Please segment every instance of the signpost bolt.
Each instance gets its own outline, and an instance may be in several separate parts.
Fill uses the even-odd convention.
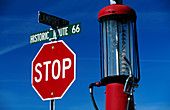
[[[52,46],[52,49],[54,49],[54,46]]]

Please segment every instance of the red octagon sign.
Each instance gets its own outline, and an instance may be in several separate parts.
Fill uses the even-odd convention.
[[[43,45],[37,54],[32,62],[32,85],[35,90],[42,99],[42,100],[61,99],[76,78],[76,55],[62,40],[60,41],[47,43]]]

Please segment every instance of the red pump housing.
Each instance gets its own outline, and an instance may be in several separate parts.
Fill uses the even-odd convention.
[[[102,19],[100,18],[110,15],[114,16],[115,14],[116,16],[119,15],[117,16],[121,15],[125,15],[129,17],[134,19],[135,20],[136,20],[136,16],[137,17],[135,12],[131,7],[124,5],[117,4],[114,4],[110,5],[106,7],[105,7],[102,9],[100,11],[98,15],[98,19]]]
[[[101,62],[102,64],[102,68],[101,83],[106,86],[106,102],[105,107],[106,105],[106,110],[134,110],[134,105],[133,98],[128,102],[129,95],[127,95],[124,91],[125,83],[127,78],[129,77],[133,77],[137,79],[137,75],[133,75],[135,74],[130,71],[134,71],[132,66],[127,64],[127,61],[123,60],[125,56],[129,62],[135,66],[133,54],[134,53],[133,49],[136,45],[133,45],[133,32],[135,32],[133,26],[135,21],[136,22],[137,17],[135,11],[130,7],[125,5],[117,4],[112,4],[100,10],[99,14],[98,15],[98,20],[101,24],[100,28],[101,28],[101,39],[101,46],[103,45],[102,51],[101,54],[102,58]],[[121,49],[121,48],[126,46],[126,48]],[[127,40],[126,43],[124,43],[126,39]],[[121,51],[124,50],[123,52]]]

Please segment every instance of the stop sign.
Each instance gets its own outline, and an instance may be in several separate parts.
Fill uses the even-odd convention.
[[[74,81],[76,77],[76,56],[74,52],[61,40],[61,41],[46,43],[43,45],[35,57],[32,62],[32,85],[35,90],[42,99],[43,100],[58,99],[62,98],[65,93]]]

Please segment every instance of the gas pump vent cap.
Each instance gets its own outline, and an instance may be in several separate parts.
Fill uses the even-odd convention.
[[[132,20],[136,20],[136,16],[137,18],[135,11],[130,7],[125,5],[115,4],[111,4],[113,5],[108,5],[110,6],[105,7],[102,9],[100,11],[98,15],[98,18],[99,20],[104,17],[107,16],[111,15],[112,16],[123,16],[121,15],[126,16],[132,19]]]

